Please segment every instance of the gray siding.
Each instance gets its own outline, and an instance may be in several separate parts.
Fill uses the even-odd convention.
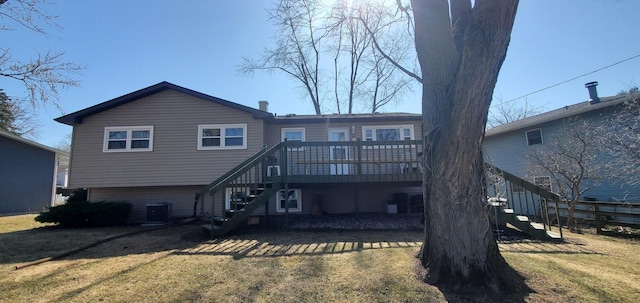
[[[550,122],[535,126],[486,137],[483,146],[486,159],[502,169],[531,182],[533,178],[529,172],[529,163],[525,157],[531,150],[531,148],[545,148],[550,144],[549,139],[563,127],[563,119]],[[624,184],[624,180],[602,180],[596,184],[592,184],[593,188],[585,193],[584,197],[591,197],[601,201],[614,201],[625,200],[635,202],[640,202],[640,187]],[[583,117],[596,124],[610,117],[613,112],[611,108],[609,108],[584,114]],[[541,128],[543,137],[543,145],[527,146],[525,132],[537,128]],[[599,160],[604,161],[608,161],[606,157],[601,156]]]
[[[39,212],[45,210],[46,207],[51,206],[54,182],[54,173],[56,161],[54,152],[45,150],[1,136],[0,137],[0,213],[12,213]]]
[[[167,187],[137,187],[115,188],[96,188],[90,189],[89,196],[89,200],[93,202],[100,201],[125,201],[131,203],[133,207],[130,222],[140,223],[145,221],[146,209],[146,204],[153,203],[166,202],[172,204],[172,217],[188,217],[193,215],[194,197],[195,193],[202,188],[198,186],[169,186]],[[210,214],[210,200],[206,200],[205,205]],[[200,212],[200,206],[198,206],[198,215]]]
[[[328,140],[328,128],[346,128],[352,131],[353,140],[362,139],[362,126],[369,126],[394,125],[414,125],[414,138],[419,140],[422,130],[421,121],[410,121],[388,122],[363,122],[357,121],[359,122],[321,123],[303,123],[281,124],[272,124],[267,126],[267,145],[272,146],[281,142],[281,130],[284,128],[305,128],[306,141],[319,141],[323,142]]]
[[[69,186],[90,188],[111,187],[166,186],[187,185],[202,185],[207,184],[255,153],[263,146],[264,130],[264,122],[244,112],[171,90],[167,90],[85,118],[82,123],[74,126]],[[153,151],[147,152],[103,152],[104,128],[118,126],[154,126]],[[207,124],[236,124],[247,123],[247,149],[223,150],[197,150],[198,125]]]

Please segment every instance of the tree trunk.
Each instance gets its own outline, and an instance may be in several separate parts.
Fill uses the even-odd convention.
[[[488,111],[499,70],[505,57],[518,2],[517,0],[489,1],[476,0],[473,9],[469,0],[459,1],[451,0],[451,12],[448,0],[412,0],[412,7],[414,12],[416,49],[421,67],[423,80],[424,166],[423,188],[425,200],[425,240],[420,253],[421,264],[428,269],[426,282],[437,284],[487,286],[498,293],[500,287],[500,273],[508,266],[500,254],[488,220],[486,202],[486,185],[483,156],[481,150]]]

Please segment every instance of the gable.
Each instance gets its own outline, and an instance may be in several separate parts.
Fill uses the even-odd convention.
[[[220,105],[250,114],[255,118],[268,119],[273,117],[270,113],[259,110],[205,94],[195,91],[167,82],[162,82],[157,84],[128,94],[90,107],[61,117],[54,119],[55,121],[69,125],[80,124],[86,118],[96,114],[116,108],[121,106],[158,93],[169,90],[174,91]]]

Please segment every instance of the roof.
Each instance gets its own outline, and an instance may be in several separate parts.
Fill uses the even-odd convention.
[[[1,136],[32,146],[64,156],[70,156],[67,152],[54,148],[38,143],[4,131],[0,130],[0,136]]]
[[[281,116],[276,116],[274,123],[281,124],[308,123],[321,123],[332,122],[336,123],[341,122],[359,122],[382,121],[419,121],[423,118],[421,114],[397,112],[399,113],[378,113],[356,114],[334,114],[312,115],[302,115],[292,114]]]
[[[574,104],[533,116],[512,122],[497,126],[486,131],[485,137],[491,136],[539,125],[543,123],[554,121],[577,115],[621,104],[629,100],[629,95],[625,94],[611,97],[606,97],[600,98],[600,102],[596,103],[590,103],[589,101],[585,101]]]
[[[189,89],[164,81],[159,83],[105,102],[101,103],[67,115],[54,119],[55,121],[69,125],[80,124],[84,118],[148,96],[167,90],[172,90],[229,107],[252,114],[256,118],[261,118],[265,119],[273,118],[273,114],[236,103],[215,97]]]

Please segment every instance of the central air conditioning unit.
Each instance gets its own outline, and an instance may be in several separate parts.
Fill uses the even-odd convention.
[[[150,204],[146,204],[146,213],[145,226],[158,225],[163,225],[169,222],[171,217],[172,207],[172,203],[152,203]]]

